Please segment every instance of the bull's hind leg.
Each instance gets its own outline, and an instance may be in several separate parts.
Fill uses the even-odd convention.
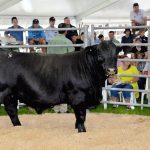
[[[17,109],[18,101],[16,97],[12,95],[8,95],[10,96],[7,96],[4,100],[5,109],[9,116],[14,126],[20,126],[21,124],[18,117],[18,110]]]
[[[86,116],[86,109],[83,109],[76,107],[75,106],[74,111],[76,119],[75,128],[79,129],[78,130],[78,132],[86,132],[86,129],[84,125],[85,120]]]

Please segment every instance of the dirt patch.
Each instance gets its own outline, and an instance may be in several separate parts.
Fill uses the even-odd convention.
[[[40,116],[38,115],[21,115],[20,119],[23,126],[19,127],[13,127],[8,117],[0,117],[0,150],[149,150],[150,148],[149,144],[150,134],[150,117],[137,116],[125,115],[103,114],[88,113],[86,123],[87,133],[77,133],[77,130],[74,129],[74,125],[75,119],[73,114],[45,114]]]

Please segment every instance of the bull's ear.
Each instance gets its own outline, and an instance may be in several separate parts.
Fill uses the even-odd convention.
[[[93,46],[89,46],[90,52],[96,52],[97,48],[97,45],[91,45]]]
[[[120,54],[118,53],[122,51],[122,47],[118,46],[116,46],[116,55]]]

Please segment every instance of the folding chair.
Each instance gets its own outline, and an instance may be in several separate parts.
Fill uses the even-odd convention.
[[[144,96],[148,94],[144,92],[142,92],[141,99],[141,104],[144,104]],[[148,77],[146,80],[145,90],[148,90]],[[143,110],[143,106],[141,106],[141,110]]]

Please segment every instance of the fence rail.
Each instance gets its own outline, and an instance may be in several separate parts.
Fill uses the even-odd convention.
[[[66,31],[75,30],[81,30],[84,28],[48,28],[50,29],[44,28],[35,28],[37,29],[30,28],[16,29],[2,29],[1,27],[0,31],[61,31],[68,30]]]
[[[80,47],[85,45],[83,44],[78,44],[64,45],[51,45],[47,44],[49,45],[6,45],[0,46],[0,48],[31,48],[35,47],[39,48],[44,47]]]
[[[120,105],[131,106],[135,106],[146,107],[150,107],[150,105],[148,104],[144,104],[130,103],[119,102],[105,101],[101,101],[102,104],[109,104]]]
[[[146,78],[150,78],[150,75],[140,75],[128,74],[117,74],[117,76],[126,77],[139,77]]]
[[[119,61],[123,61],[134,62],[150,62],[150,59],[118,59]]]
[[[135,92],[139,92],[150,93],[150,90],[138,90],[130,89],[116,88],[110,88],[106,87],[102,89],[105,89],[103,90],[114,91],[126,91]]]
[[[146,29],[150,28],[150,26],[122,26],[118,27],[114,26],[109,26],[111,27],[94,27],[94,30],[107,29],[128,29],[126,28],[133,29],[142,29],[145,28],[143,29],[147,28]]]

